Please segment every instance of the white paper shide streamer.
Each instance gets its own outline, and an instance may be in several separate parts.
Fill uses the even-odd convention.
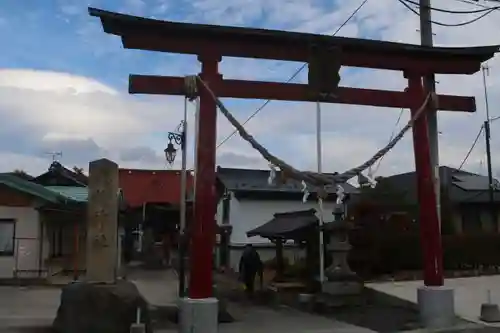
[[[308,198],[310,194],[309,190],[308,189],[307,185],[305,181],[302,181],[302,192],[304,193],[302,201],[304,202],[302,203],[306,203]]]
[[[274,185],[274,184],[276,177],[277,168],[272,164],[269,164],[270,170],[269,176],[268,179],[268,184],[270,185]]]
[[[336,204],[343,204],[344,199],[345,197],[345,193],[344,189],[341,185],[337,185],[336,188],[336,196],[337,194]]]

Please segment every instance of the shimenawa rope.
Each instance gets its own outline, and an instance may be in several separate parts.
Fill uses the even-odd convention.
[[[436,100],[434,93],[429,93],[422,104],[405,126],[401,130],[385,147],[381,149],[371,158],[364,163],[343,173],[334,175],[327,175],[309,171],[300,171],[291,166],[279,158],[271,154],[268,150],[255,140],[235,118],[210,88],[208,84],[197,75],[193,76],[189,76],[185,78],[186,86],[186,97],[195,99],[198,94],[197,85],[192,83],[197,80],[201,85],[210,95],[214,100],[221,112],[237,130],[240,136],[262,155],[263,158],[273,165],[277,166],[286,176],[319,187],[320,192],[324,186],[342,184],[361,173],[361,172],[374,165],[376,161],[389,152],[403,137],[409,129],[413,126],[415,122],[424,112],[428,103],[432,100],[435,104]]]

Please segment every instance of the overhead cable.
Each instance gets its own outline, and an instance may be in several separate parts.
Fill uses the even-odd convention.
[[[471,10],[465,10],[461,11],[444,9],[430,6],[428,8],[435,11],[454,14],[470,14],[481,13],[486,12],[492,10],[496,10],[500,8],[500,6],[481,8],[483,9]],[[410,3],[417,6],[420,6],[419,2],[412,0],[402,0],[408,3]]]
[[[479,3],[477,2],[479,1],[467,0],[454,0],[456,1],[471,5],[488,9],[489,9],[493,8]]]
[[[350,22],[359,11],[369,0],[363,0],[362,2],[352,13],[337,29],[331,36],[336,36],[339,31]],[[272,101],[270,99],[265,101],[262,105],[243,122],[242,125],[245,125],[252,119]],[[307,65],[307,63],[305,63],[295,71],[293,75],[285,83],[289,83],[295,79],[302,71]],[[237,133],[237,130],[235,130],[230,134],[217,145],[216,148],[217,149],[220,147]]]
[[[482,125],[473,143],[459,167],[458,170],[461,170],[464,165],[470,156],[477,143],[484,128]]]
[[[430,20],[431,23],[439,26],[450,27],[456,27],[468,25],[476,22],[490,14],[496,10],[496,9],[497,8],[493,7],[492,8],[488,10],[481,15],[471,20],[464,22],[453,24],[444,23],[432,20]],[[409,1],[407,0],[397,0],[409,10],[418,16],[420,16],[419,12],[410,6],[406,1]]]
[[[393,139],[396,133],[396,130],[399,124],[403,114],[404,110],[404,108],[401,108],[397,120],[395,124],[392,132],[389,139],[389,143]],[[373,170],[373,174],[377,173],[377,172],[379,169],[382,161],[386,155],[383,155],[379,160],[375,168],[375,170]]]

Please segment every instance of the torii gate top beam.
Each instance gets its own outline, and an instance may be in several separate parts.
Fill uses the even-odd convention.
[[[341,49],[340,59],[342,65],[356,67],[405,71],[422,74],[472,74],[480,70],[481,63],[491,58],[500,49],[498,45],[493,46],[458,48],[433,47],[373,40],[329,36],[315,34],[246,28],[195,24],[164,21],[144,18],[105,11],[89,7],[90,15],[100,18],[105,32],[122,37],[124,48],[187,54],[203,54],[208,50],[221,56],[307,62],[310,56],[311,47],[329,48],[334,47]]]

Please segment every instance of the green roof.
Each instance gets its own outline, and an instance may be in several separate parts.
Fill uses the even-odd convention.
[[[12,189],[32,195],[41,199],[48,202],[57,203],[65,199],[57,193],[48,189],[43,186],[36,183],[32,182],[11,174],[2,173],[0,176],[0,183]]]
[[[81,203],[85,203],[88,202],[88,187],[68,186],[45,186],[45,188],[65,198],[66,200],[70,200]],[[123,192],[119,189],[118,194],[119,205],[124,201],[123,196]]]
[[[70,200],[83,203],[88,201],[88,188],[86,187],[68,186],[45,186],[45,188],[57,194]]]
[[[77,203],[88,203],[88,187],[66,186],[44,186],[31,181],[26,180],[18,176],[6,173],[0,173],[0,183],[13,189],[31,195],[48,202],[55,203],[66,203],[70,202]],[[117,195],[118,195],[120,205],[124,203],[123,194],[120,189]]]

